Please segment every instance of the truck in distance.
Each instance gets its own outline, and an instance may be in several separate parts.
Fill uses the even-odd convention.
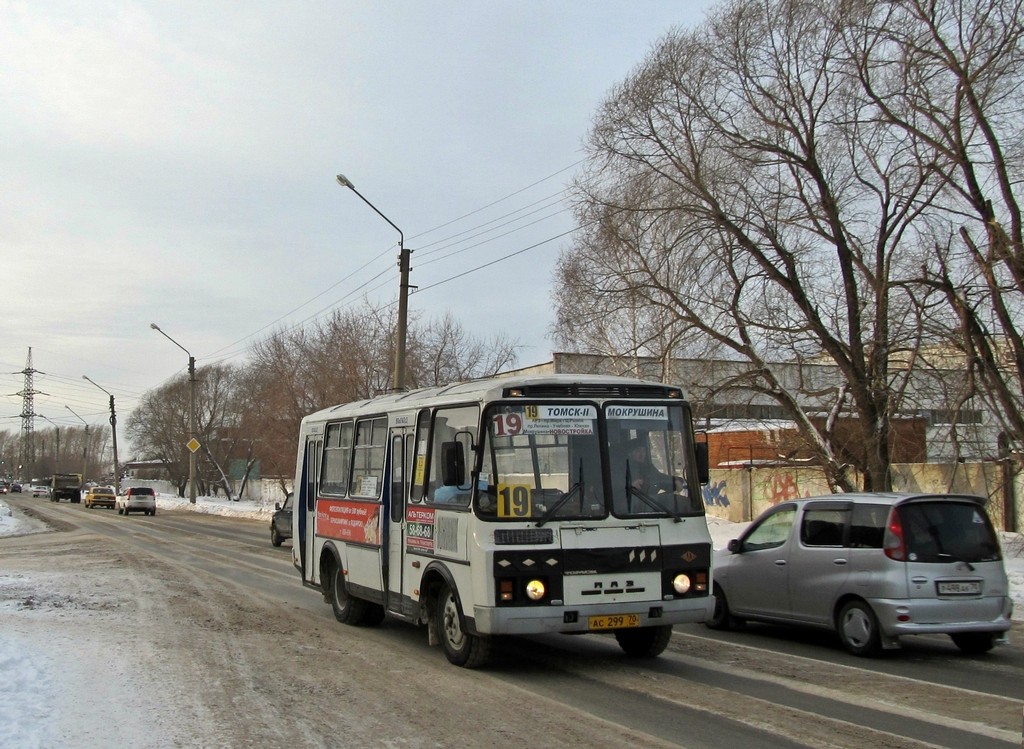
[[[81,494],[82,476],[78,474],[54,474],[51,479],[50,490],[50,502],[57,502],[63,499],[67,499],[73,503],[79,503],[81,500]]]

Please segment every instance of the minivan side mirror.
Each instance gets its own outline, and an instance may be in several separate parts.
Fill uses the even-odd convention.
[[[736,553],[740,553],[741,549],[741,544],[739,539],[733,539],[728,542],[727,548],[729,552]]]

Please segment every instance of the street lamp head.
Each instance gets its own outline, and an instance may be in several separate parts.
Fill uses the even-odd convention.
[[[339,174],[335,177],[337,181],[341,186],[349,188],[354,190],[355,188],[352,182],[347,179],[343,174]]]
[[[153,329],[159,331],[160,331],[160,329],[158,325],[154,323],[151,323],[150,325],[151,329]]]

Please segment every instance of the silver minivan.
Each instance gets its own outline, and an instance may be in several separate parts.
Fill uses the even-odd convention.
[[[947,633],[964,653],[985,653],[998,643],[1005,643],[1011,624],[1012,603],[998,540],[981,498],[965,495],[876,493],[853,493],[786,501],[767,510],[737,539],[715,554],[713,573],[716,608],[708,627],[726,629],[750,620],[792,623],[836,630],[845,648],[858,656],[898,647],[898,638],[912,634]]]

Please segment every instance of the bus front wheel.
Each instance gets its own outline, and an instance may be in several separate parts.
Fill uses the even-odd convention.
[[[615,632],[616,639],[620,647],[627,656],[641,658],[651,658],[660,655],[666,648],[670,640],[672,632],[672,625],[619,630]]]
[[[463,616],[454,593],[448,585],[444,585],[439,592],[436,611],[436,624],[438,636],[447,658],[452,664],[467,668],[476,668],[485,664],[490,658],[492,644],[489,637],[470,634],[465,630]]]
[[[362,624],[365,618],[368,605],[367,601],[349,596],[345,586],[344,577],[338,565],[331,564],[329,568],[327,578],[327,588],[329,601],[336,619],[341,623],[356,626]]]

